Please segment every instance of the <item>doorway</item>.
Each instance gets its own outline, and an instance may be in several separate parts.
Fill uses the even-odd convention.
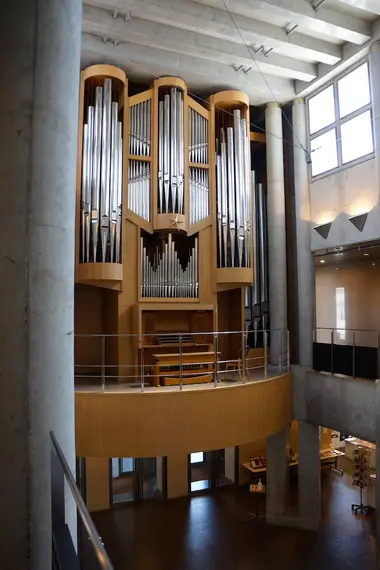
[[[166,497],[166,457],[155,458],[113,458],[110,460],[111,482],[111,501],[113,505],[132,502],[139,500],[160,499]]]
[[[195,452],[188,455],[188,487],[189,494],[212,490],[224,486],[234,484],[236,480],[236,471],[237,451],[235,447],[203,452]]]

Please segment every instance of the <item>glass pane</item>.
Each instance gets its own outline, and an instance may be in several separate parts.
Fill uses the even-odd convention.
[[[134,493],[135,475],[133,458],[112,458],[112,490],[113,504],[131,501],[134,499]],[[117,468],[117,461],[119,464],[119,468]]]
[[[338,166],[337,150],[336,143],[336,130],[333,129],[324,134],[311,140],[310,147],[311,147],[312,175],[313,176],[326,172]]]
[[[338,81],[339,105],[339,109],[340,117],[344,117],[356,110],[370,103],[370,90],[368,68],[368,64],[365,63]]]
[[[205,454],[202,452],[195,453],[190,453],[190,470],[189,474],[190,478],[190,491],[193,492],[204,490],[209,488],[210,470],[210,466],[206,456],[211,454]]]
[[[309,121],[310,135],[335,122],[335,115],[334,96],[333,87],[332,85],[309,100]]]
[[[190,454],[190,459],[192,464],[195,463],[199,463],[203,462],[204,458],[203,457],[203,452],[196,452]]]
[[[347,163],[351,161],[364,156],[373,152],[373,143],[371,117],[371,113],[369,110],[364,113],[346,122],[341,125],[342,149],[342,155],[343,163]]]

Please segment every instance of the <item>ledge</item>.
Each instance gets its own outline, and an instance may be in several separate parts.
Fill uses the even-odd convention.
[[[81,283],[93,285],[112,289],[121,290],[121,286],[123,278],[123,266],[119,263],[81,263],[76,265],[76,273],[75,277],[77,283]]]
[[[266,379],[228,386],[198,385],[196,389],[176,390],[158,389],[141,393],[138,389],[126,391],[78,391],[75,395],[76,421],[76,452],[79,457],[153,457],[230,447],[264,438],[283,429],[292,419],[292,394],[290,373]]]

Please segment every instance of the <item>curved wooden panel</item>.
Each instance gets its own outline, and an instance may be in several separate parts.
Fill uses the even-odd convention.
[[[238,104],[243,104],[249,107],[249,99],[248,95],[243,92],[239,91],[231,90],[227,90],[211,95],[209,98],[210,103],[213,104],[219,108],[227,107]]]
[[[163,77],[159,78],[154,81],[154,87],[157,88],[168,86],[169,87],[176,87],[181,89],[185,92],[187,92],[187,86],[185,82],[181,79],[176,77],[167,76],[169,77]]]
[[[290,373],[265,380],[232,386],[214,388],[209,387],[180,391],[160,390],[142,393],[138,391],[105,393],[76,392],[76,452],[79,457],[149,457],[225,448],[264,438],[284,428],[292,419],[292,395]]]
[[[123,268],[122,264],[114,263],[104,263],[99,262],[95,263],[79,263],[76,268],[76,281],[80,283],[89,282],[95,280],[118,281],[122,281],[123,277]]]
[[[117,67],[112,65],[102,64],[96,64],[88,67],[82,71],[82,80],[85,81],[92,77],[109,77],[118,79],[127,85],[127,80],[125,72],[121,69]]]

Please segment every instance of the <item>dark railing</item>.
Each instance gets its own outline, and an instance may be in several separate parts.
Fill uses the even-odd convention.
[[[363,330],[315,328],[313,348],[313,366],[314,370],[319,371],[329,372],[333,374],[340,374],[353,377],[376,380],[379,376],[380,350],[380,333],[377,331]]]
[[[53,432],[50,432],[51,444],[51,478],[52,530],[52,546],[53,570],[114,570],[90,515],[62,450]],[[65,480],[76,505],[78,517],[78,544],[79,558],[76,552],[75,545],[77,541],[71,534],[66,520],[65,499]]]

